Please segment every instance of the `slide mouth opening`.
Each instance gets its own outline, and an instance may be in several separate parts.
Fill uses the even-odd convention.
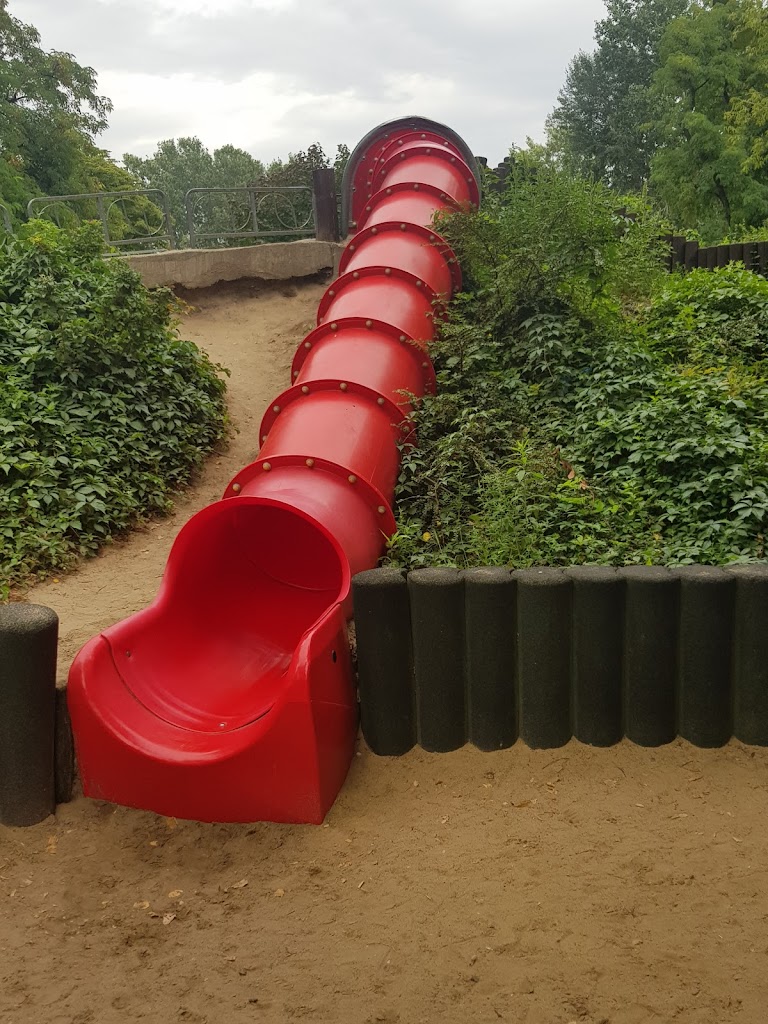
[[[172,550],[159,599],[145,612],[105,631],[118,674],[137,700],[166,723],[192,731],[219,733],[240,728],[264,716],[286,691],[289,667],[303,636],[348,593],[351,573],[345,553],[326,529],[302,511],[268,498],[244,496],[222,500],[202,510],[182,529]]]
[[[326,529],[299,510],[264,499],[250,499],[246,497],[235,501],[236,531],[247,538],[248,560],[258,569],[273,580],[298,589],[326,593],[332,601],[341,599],[349,585],[349,569],[344,552]]]
[[[183,585],[186,576],[192,576],[199,582],[202,577],[214,578],[218,574],[252,577],[254,584],[261,576],[290,588],[326,594],[329,604],[342,599],[349,588],[350,573],[344,550],[326,528],[300,509],[272,498],[244,495],[217,502],[198,513],[180,533],[169,560],[167,576],[169,585]]]

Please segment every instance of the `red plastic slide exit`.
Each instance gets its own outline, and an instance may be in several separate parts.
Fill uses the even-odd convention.
[[[449,129],[423,118],[405,118],[377,127],[354,149],[345,178],[343,220],[357,231],[343,254],[340,277],[329,286],[318,309],[318,326],[300,344],[293,362],[291,386],[273,400],[262,419],[260,457],[231,480],[222,499],[193,516],[175,540],[158,596],[150,606],[92,639],[75,658],[69,677],[69,703],[85,795],[183,818],[223,821],[322,822],[346,776],[357,732],[357,712],[346,631],[352,574],[374,565],[395,525],[391,508],[399,463],[399,444],[409,438],[411,404],[435,387],[428,350],[436,317],[460,285],[460,271],[450,247],[431,227],[436,211],[479,202],[477,169],[465,143]]]

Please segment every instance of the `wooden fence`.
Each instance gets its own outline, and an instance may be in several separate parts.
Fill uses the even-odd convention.
[[[726,244],[705,247],[701,247],[697,241],[692,241],[681,236],[670,235],[665,236],[671,246],[667,265],[670,272],[679,266],[687,270],[699,268],[709,270],[725,266],[732,262],[738,261],[743,263],[746,269],[768,277],[768,242],[750,242]]]

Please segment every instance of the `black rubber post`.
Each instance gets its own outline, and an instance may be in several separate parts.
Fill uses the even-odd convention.
[[[67,701],[67,693],[65,688],[57,688],[55,696],[55,725],[54,748],[55,784],[55,799],[57,804],[69,802],[72,798],[75,776],[75,759],[73,737]]]
[[[744,743],[759,746],[768,746],[768,566],[763,563],[729,567],[727,571],[736,581],[734,625],[733,674],[734,691],[733,702],[734,735]]]
[[[28,826],[40,822],[55,811],[54,751],[56,666],[58,631],[58,617],[50,608],[36,605],[16,603],[0,606],[0,823],[10,826]]]
[[[517,584],[518,656],[518,678],[520,735],[531,748],[555,748],[565,744],[572,738],[570,703],[570,684],[572,585],[569,577],[560,569],[543,568],[537,569],[517,570],[514,574]]]
[[[619,573],[625,582],[624,687],[624,705],[625,735],[638,745],[653,747],[672,742],[677,736],[676,707],[677,647],[679,607],[679,580],[675,573],[663,567],[638,566],[620,569]]]
[[[418,742],[427,751],[441,752],[455,750],[467,742],[464,673],[464,582],[460,571],[450,568],[429,568],[412,571],[408,576],[411,610],[411,622],[417,709]]]
[[[624,581],[615,569],[595,566],[578,566],[566,570],[573,584],[572,697],[574,736],[584,744],[605,747],[619,743],[623,736],[622,691]]]
[[[479,749],[488,751],[511,747],[518,738],[516,678],[516,582],[510,570],[501,568],[477,568],[464,571],[465,629],[465,668],[468,720],[468,739]]]
[[[680,620],[678,674],[678,731],[680,736],[699,747],[718,747],[727,744],[732,736],[731,671],[733,632],[734,577],[720,568],[699,565],[682,567],[675,571],[680,580]]]
[[[362,732],[367,744],[374,753],[384,756],[402,755],[416,744],[416,724],[411,642],[411,631],[408,586],[404,575],[398,568],[372,569],[358,574],[353,578],[353,596]]]

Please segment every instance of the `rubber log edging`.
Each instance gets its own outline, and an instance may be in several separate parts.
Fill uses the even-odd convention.
[[[362,732],[373,753],[388,756],[404,754],[415,745],[417,736],[411,640],[411,622],[408,587],[404,573],[397,569],[366,570],[356,575],[353,581],[353,596]]]
[[[28,826],[37,824],[55,811],[56,796],[55,781],[56,669],[58,630],[58,617],[52,609],[38,605],[15,603],[0,607],[0,823],[10,826]]]
[[[733,721],[734,735],[744,743],[759,746],[768,746],[768,564],[732,566],[727,570],[736,580],[734,624],[733,667]]]
[[[464,581],[459,570],[447,568],[425,568],[408,573],[408,586],[410,598],[414,674],[416,694],[418,737],[419,744],[427,751],[446,752],[460,748],[466,741],[466,718],[464,676]]]
[[[749,745],[768,745],[768,563],[753,563],[722,568],[709,566],[612,568],[587,566],[517,570],[499,568],[415,570],[405,579],[399,570],[372,570],[356,580],[355,612],[363,627],[358,632],[363,733],[375,753],[402,753],[417,742],[430,751],[448,751],[468,742],[485,751],[513,746],[519,736],[531,747],[560,747],[573,736],[585,744],[604,747],[619,743],[624,736],[641,746],[656,747],[680,737],[700,748],[723,746],[733,737]],[[382,612],[376,611],[369,591],[381,586]]]
[[[571,658],[573,730],[575,738],[587,745],[606,747],[618,743],[624,736],[622,713],[622,679],[624,600],[624,582],[616,569],[606,567],[578,566],[567,570],[573,589],[573,625]]]
[[[76,767],[73,734],[67,701],[66,688],[57,688],[55,695],[54,769],[55,791],[55,798],[56,804],[67,803],[72,799],[76,772]]]
[[[465,605],[465,658],[468,740],[481,750],[491,751],[513,746],[518,737],[516,662],[517,645],[516,630],[517,604],[516,596],[517,586],[511,570],[502,568],[478,568],[464,571]]]
[[[699,747],[719,747],[728,743],[732,735],[732,704],[731,677],[733,618],[735,583],[734,577],[721,568],[705,566],[685,566],[675,571],[680,581],[679,660],[678,679],[678,731],[680,736]]]
[[[565,745],[572,737],[570,709],[570,665],[572,597],[571,581],[561,569],[541,568],[515,571],[514,575],[517,583],[518,688],[519,695],[520,735],[531,748],[555,748]]]

